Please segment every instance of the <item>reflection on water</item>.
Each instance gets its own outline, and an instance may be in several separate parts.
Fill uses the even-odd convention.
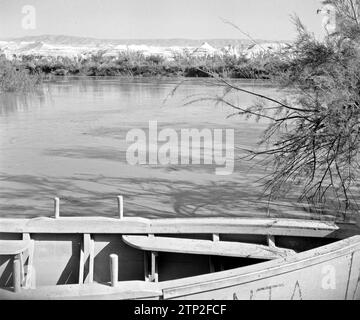
[[[267,202],[258,200],[262,193],[258,180],[266,172],[264,167],[240,159],[242,148],[253,148],[266,124],[246,122],[234,117],[228,118],[232,111],[224,107],[207,102],[200,102],[193,105],[183,105],[188,96],[221,94],[222,90],[200,80],[189,80],[184,83],[173,97],[166,99],[180,79],[125,79],[103,78],[99,79],[71,78],[45,83],[41,91],[28,95],[9,93],[0,95],[0,216],[52,216],[52,198],[58,195],[61,199],[61,215],[94,215],[111,216],[116,214],[116,196],[122,194],[125,198],[125,215],[148,217],[248,216],[267,214]],[[229,176],[215,176],[213,166],[188,165],[184,166],[142,166],[134,167],[127,164],[125,154],[128,147],[125,140],[126,134],[131,128],[146,128],[149,120],[159,122],[159,129],[166,127],[178,130],[182,128],[235,128],[236,157],[235,172]],[[243,82],[242,86],[258,91],[273,93],[274,89],[258,83]],[[288,207],[277,206],[271,209],[270,214],[278,216],[288,216],[296,213]],[[236,95],[238,102],[245,106],[251,103],[251,98],[245,95]]]
[[[41,94],[37,93],[27,95],[8,92],[0,93],[0,116],[8,116],[13,113],[20,112],[26,112],[30,109],[39,108],[45,103],[45,96]]]

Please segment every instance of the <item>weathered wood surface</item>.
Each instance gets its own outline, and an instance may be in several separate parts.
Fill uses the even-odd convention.
[[[283,219],[263,218],[200,218],[178,219],[161,219],[123,218],[122,220],[113,218],[85,217],[61,217],[57,219],[49,218],[21,219],[0,219],[0,233],[43,233],[74,234],[178,234],[250,234],[278,235],[308,237],[330,237],[341,238],[349,233],[342,233],[336,234],[339,230],[338,226],[331,222],[316,221],[308,220]],[[350,232],[355,232],[359,233],[360,229],[356,227]]]
[[[118,256],[115,254],[111,254],[110,257],[110,270],[111,286],[113,287],[117,286],[118,282],[118,271],[119,273],[118,266]]]
[[[13,256],[13,270],[12,274],[13,278],[13,289],[15,292],[19,292],[22,286],[29,287],[31,278],[32,264],[33,246],[33,242],[28,234],[24,234],[23,237],[24,240],[0,240],[0,255]],[[28,256],[27,275],[25,278],[25,268],[24,264],[25,262],[24,253],[27,252]]]
[[[84,255],[83,261],[84,271],[83,277],[84,279],[84,283],[91,283],[93,282],[94,272],[94,261],[95,257],[94,250],[94,241],[91,236],[90,234],[84,234],[83,239],[84,253],[79,253]],[[81,260],[81,255],[80,258]]]
[[[64,299],[87,300],[96,300],[103,299],[110,300],[133,299],[159,299],[162,293],[157,284],[148,282],[136,281],[130,281],[128,282],[119,282],[117,286],[113,287],[109,284],[102,284],[96,283],[67,285],[49,286],[40,287],[35,289],[22,290],[16,294],[8,290],[0,289],[0,299],[9,300],[17,299],[26,300],[60,300]]]
[[[15,293],[20,292],[21,288],[22,277],[21,272],[21,262],[20,255],[16,255],[14,258],[13,263],[13,288]]]
[[[84,279],[85,265],[85,251],[84,240],[83,238],[80,244],[80,250],[79,267],[79,278],[78,283],[80,284],[84,283]]]
[[[282,299],[287,300],[337,299],[342,300],[346,299],[353,300],[360,300],[360,235],[325,246],[286,258],[276,260],[241,268],[200,276],[164,282],[160,283],[164,299],[214,299],[219,300],[223,299],[256,300]]]
[[[27,253],[27,256],[23,257],[25,262],[27,259],[27,264],[28,265],[24,266],[24,271],[26,274],[25,280],[23,284],[24,288],[30,288],[34,286],[33,268],[34,250],[35,242],[31,239],[31,235],[28,233],[23,233],[23,241],[26,241],[30,242],[30,246],[28,248],[27,252],[22,253],[24,254]]]
[[[188,278],[156,283],[138,281],[120,282],[116,287],[112,287],[108,284],[99,284],[69,285],[42,287],[36,289],[22,290],[16,294],[8,290],[0,290],[0,299],[146,299],[150,298],[157,299],[243,299],[262,300],[277,299],[296,300],[301,299],[305,300],[318,299],[360,299],[360,235],[325,246],[285,258],[236,269]]]
[[[31,245],[31,241],[23,240],[0,240],[0,255],[16,255],[22,253],[27,250]]]
[[[296,253],[292,250],[289,250],[261,245],[235,242],[202,240],[176,238],[160,237],[132,236],[122,236],[124,242],[131,246],[140,250],[160,252],[165,252],[189,254],[207,255],[214,256],[222,256],[248,258],[268,260],[276,259]]]

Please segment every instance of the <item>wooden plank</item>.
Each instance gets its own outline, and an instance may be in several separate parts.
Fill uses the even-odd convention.
[[[334,223],[308,220],[310,221],[290,219],[252,218],[202,218],[180,219],[158,219],[126,218],[122,219],[90,217],[62,217],[58,219],[46,218],[24,219],[0,219],[0,232],[12,233],[23,232],[31,233],[84,234],[167,234],[171,233],[178,234],[219,234],[254,234],[311,237],[328,237],[341,238],[345,235],[338,232],[339,228]],[[353,230],[354,234],[360,231],[358,228]],[[348,231],[345,236],[350,236]]]
[[[84,277],[85,261],[84,244],[84,237],[82,237],[80,247],[80,251],[79,268],[79,284],[85,283],[84,282]]]
[[[25,288],[31,288],[35,287],[34,268],[34,258],[35,242],[33,239],[29,248],[29,255],[27,269],[27,273],[25,285]]]
[[[26,266],[26,270],[25,267],[25,263],[27,259],[29,264],[30,255],[29,257],[29,248],[27,251],[27,256],[25,256],[25,251],[21,256],[21,266],[22,286],[24,286],[25,288],[26,284],[27,276],[29,268],[29,265]],[[22,238],[24,242],[25,241],[29,241],[31,240],[30,235],[31,234],[25,233],[24,233]]]
[[[118,207],[119,219],[123,219],[124,216],[123,211],[123,196],[119,196],[117,197],[118,203]]]
[[[13,284],[14,292],[19,292],[21,289],[21,267],[20,254],[18,254],[14,256],[13,265]]]
[[[89,282],[92,283],[94,278],[94,261],[95,257],[94,252],[94,241],[90,236],[90,244],[89,261]]]
[[[200,240],[178,238],[156,237],[151,238],[144,236],[123,236],[123,241],[129,245],[140,250],[160,252],[167,252],[189,254],[207,255],[214,256],[243,257],[257,259],[264,259],[269,260],[276,259],[290,255],[296,252],[287,249],[273,248],[261,245],[235,242]]]
[[[108,284],[93,283],[85,284],[74,284],[50,286],[42,286],[35,289],[23,290],[19,293],[16,294],[8,290],[0,289],[0,297],[3,299],[12,300],[33,300],[50,300],[54,299],[58,300],[65,299],[63,300],[74,299],[78,300],[81,299],[95,300],[104,299],[108,300],[133,299],[158,299],[162,296],[162,292],[156,283],[137,281],[123,281],[121,286],[112,287]]]
[[[124,219],[122,220],[113,218],[93,217],[61,217],[58,219],[43,217],[39,218],[27,219],[16,219],[0,218],[0,232],[9,233],[43,233],[50,234],[54,233],[59,234],[118,234],[124,233],[127,229],[131,233],[149,233],[149,221],[141,218]]]
[[[28,249],[30,245],[30,241],[24,240],[0,240],[0,255],[16,255],[22,253]]]
[[[288,274],[300,270],[301,274],[304,274],[306,268],[319,265],[331,266],[338,259],[342,259],[348,267],[349,265],[347,261],[351,259],[352,253],[360,251],[360,236],[354,236],[354,237],[292,256],[284,259],[279,259],[249,266],[216,273],[181,279],[168,281],[159,283],[164,293],[164,299],[172,299],[178,297],[182,298],[186,297],[191,299],[191,294],[211,291],[257,281],[263,279],[271,279],[271,277],[277,277],[284,275],[283,281],[286,281]],[[323,276],[321,267],[320,278],[320,283]],[[302,276],[305,282],[307,280],[306,276]],[[312,288],[314,283],[307,285]],[[345,299],[345,295],[341,299]],[[315,295],[313,299],[317,299]],[[344,268],[346,273],[348,271]]]
[[[110,257],[110,273],[111,285],[112,287],[116,287],[118,284],[118,255],[114,254],[111,254]]]
[[[258,234],[298,236],[309,237],[322,237],[327,236],[339,228],[335,224],[326,222],[312,221],[304,221],[292,219],[277,219],[265,218],[261,219],[245,218],[196,218],[194,219],[160,219],[151,223],[152,233],[158,234],[165,233],[195,233],[204,234],[208,233],[229,234]]]
[[[353,252],[352,254],[350,268],[348,278],[348,282],[345,300],[359,300],[360,298],[360,267],[359,269],[360,263],[360,251],[356,252]]]
[[[22,253],[18,254],[18,255],[20,263],[20,283],[22,287],[24,285],[25,277],[24,262],[25,264],[24,257],[24,253]]]
[[[151,272],[150,281],[153,282],[158,282],[158,268],[157,259],[158,253],[156,252],[151,251]]]
[[[93,282],[94,272],[94,242],[90,234],[84,234],[84,252],[85,270],[84,272],[85,276],[84,283],[91,283]]]
[[[30,246],[28,248],[28,262],[26,268],[26,276],[24,284],[24,288],[33,288],[35,285],[35,279],[33,279],[34,269],[33,271],[34,266],[33,265],[35,244],[34,240],[31,239],[31,235],[28,233],[24,233],[23,236],[23,241],[28,241],[30,242]]]
[[[61,218],[60,217],[60,199],[56,197],[55,199],[54,197],[54,213],[55,219]]]

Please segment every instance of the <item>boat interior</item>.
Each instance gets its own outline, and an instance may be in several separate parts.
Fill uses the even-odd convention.
[[[151,295],[149,289],[152,283],[158,283],[239,268],[279,259],[286,259],[299,253],[329,244],[360,232],[356,227],[342,228],[330,222],[277,219],[216,218],[210,219],[171,219],[153,220],[130,218],[113,219],[109,218],[38,218],[36,219],[0,219],[0,295],[9,292],[15,293],[26,290],[46,288],[63,288],[68,291],[75,286],[102,286],[103,290],[110,287],[117,287],[122,283],[127,285],[122,287],[129,291],[143,291],[145,296]]]

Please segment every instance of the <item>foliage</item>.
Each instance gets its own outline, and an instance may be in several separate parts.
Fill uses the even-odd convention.
[[[7,60],[4,56],[0,56],[0,91],[25,91],[33,89],[40,83],[41,79],[37,74],[30,75],[27,69],[15,62]]]
[[[259,158],[264,165],[272,168],[271,174],[265,178],[265,194],[271,199],[282,197],[294,191],[298,193],[301,201],[306,201],[316,208],[328,209],[345,214],[358,211],[357,197],[360,173],[360,59],[359,40],[360,30],[358,16],[360,9],[360,1],[344,0],[327,1],[334,5],[340,22],[337,33],[320,42],[310,33],[305,28],[299,19],[295,16],[294,21],[298,31],[298,37],[291,53],[281,56],[276,62],[271,64],[271,79],[283,92],[284,99],[269,97],[250,92],[236,86],[224,79],[218,78],[219,84],[225,87],[223,96],[215,98],[217,102],[225,103],[236,110],[237,114],[266,120],[270,122],[259,144],[260,149],[250,151],[250,159]],[[234,92],[246,92],[258,98],[258,102],[249,107],[243,107],[233,103],[228,94]]]
[[[233,56],[195,56],[191,54],[180,55],[176,55],[171,59],[166,59],[158,55],[154,55],[146,56],[142,53],[130,52],[122,52],[117,57],[107,56],[102,51],[101,52],[78,58],[58,57],[50,57],[22,56],[18,59],[18,63],[25,68],[32,74],[57,75],[111,76],[138,76],[145,77],[152,76],[209,77],[208,71],[215,74],[223,77],[238,78],[260,78],[267,79],[272,71],[269,67],[272,63],[272,56],[260,57],[253,59],[248,59],[244,56],[237,57]]]

